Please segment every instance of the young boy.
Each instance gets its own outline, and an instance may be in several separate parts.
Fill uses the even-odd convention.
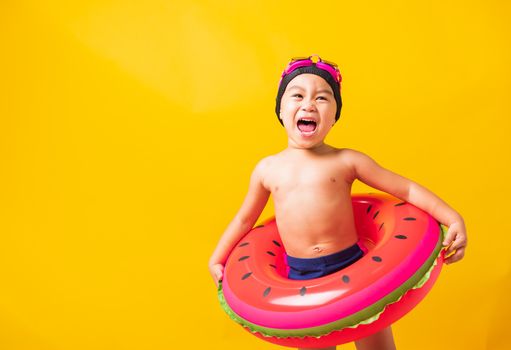
[[[209,261],[209,269],[217,285],[222,276],[225,262],[232,248],[254,225],[265,206],[271,193],[273,197],[276,221],[287,255],[290,279],[304,279],[315,278],[335,272],[353,263],[362,256],[355,227],[351,198],[351,185],[357,179],[376,189],[386,192],[427,212],[441,223],[449,227],[443,245],[448,247],[445,255],[447,264],[463,259],[467,240],[463,218],[443,201],[421,185],[379,166],[373,159],[363,153],[350,149],[338,149],[324,143],[324,139],[339,117],[342,104],[340,93],[341,74],[335,64],[322,60],[317,55],[306,58],[293,59],[283,72],[277,96],[276,113],[288,136],[288,147],[281,152],[262,159],[256,166],[251,176],[248,193],[240,209],[225,231]],[[378,333],[355,342],[358,350],[373,349],[395,349],[391,326]],[[332,262],[319,271],[316,265],[319,260]]]

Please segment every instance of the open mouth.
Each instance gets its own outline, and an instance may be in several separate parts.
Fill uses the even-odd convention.
[[[307,134],[312,134],[316,129],[317,124],[315,120],[303,118],[298,120],[297,125],[298,128],[302,133]]]

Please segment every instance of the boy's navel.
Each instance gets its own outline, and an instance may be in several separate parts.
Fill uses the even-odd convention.
[[[314,247],[313,250],[315,253],[320,253],[323,249],[319,247]]]
[[[336,179],[333,177],[331,177],[330,180],[332,182],[336,182]]]

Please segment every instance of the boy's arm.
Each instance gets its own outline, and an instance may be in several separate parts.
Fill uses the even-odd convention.
[[[216,278],[216,283],[222,278],[224,265],[230,252],[234,246],[247,232],[251,230],[259,217],[267,202],[271,192],[265,188],[263,184],[263,172],[267,162],[264,158],[257,165],[251,175],[248,192],[239,210],[222,235],[209,261],[209,266],[211,274]]]
[[[427,212],[442,224],[450,227],[443,242],[444,246],[452,244],[446,252],[446,263],[451,263],[460,260],[464,255],[464,251],[467,244],[466,231],[464,221],[460,214],[453,209],[446,203],[432,192],[417,183],[384,168],[380,166],[372,159],[368,156],[360,152],[353,150],[346,150],[348,153],[348,159],[352,167],[355,178],[376,189],[386,192],[411,204]],[[453,256],[448,256],[454,252]]]

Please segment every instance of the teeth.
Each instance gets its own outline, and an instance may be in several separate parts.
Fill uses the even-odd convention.
[[[306,119],[302,118],[298,120],[300,121],[310,123],[312,122],[316,124],[318,123],[314,120],[312,119]]]

